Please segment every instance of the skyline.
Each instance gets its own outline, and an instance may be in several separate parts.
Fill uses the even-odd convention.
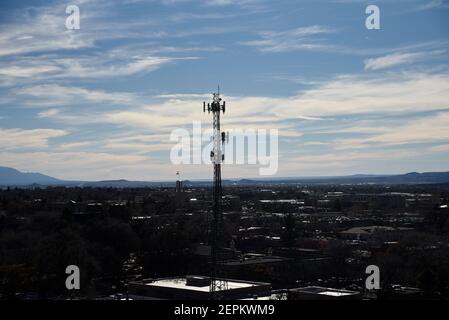
[[[279,129],[279,169],[276,176],[332,176],[358,174],[397,174],[415,171],[449,171],[449,61],[447,53],[449,42],[449,4],[445,1],[375,1],[280,1],[275,4],[262,0],[204,0],[200,1],[178,0],[125,0],[112,4],[103,0],[22,2],[0,3],[0,165],[30,172],[38,172],[66,180],[173,180],[178,170],[184,179],[209,179],[212,173],[210,165],[174,165],[170,163],[170,149],[176,144],[169,139],[173,129],[190,129],[193,121],[202,121],[204,127],[210,127],[210,117],[202,113],[202,101],[208,99],[219,83],[228,107],[222,121],[223,128]],[[223,178],[256,178],[260,166],[233,165],[223,167]],[[65,30],[65,7],[71,4],[80,6],[81,29]],[[366,4],[376,4],[380,8],[381,30],[366,30]]]

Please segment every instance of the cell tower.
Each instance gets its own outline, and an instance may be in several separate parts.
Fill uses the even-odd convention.
[[[179,193],[183,191],[183,187],[182,183],[183,184],[181,179],[180,178],[180,173],[178,170],[176,173],[177,180],[176,181],[176,190],[175,188],[176,193]]]
[[[214,168],[213,197],[213,216],[210,237],[211,253],[210,276],[210,291],[213,299],[219,298],[216,292],[227,289],[227,282],[218,276],[217,264],[219,244],[221,230],[220,226],[222,221],[222,195],[221,172],[221,164],[224,160],[224,155],[222,151],[222,146],[226,141],[226,134],[220,131],[220,114],[221,112],[225,113],[225,102],[220,97],[220,91],[218,86],[218,92],[213,94],[213,101],[210,103],[203,102],[203,111],[208,113],[212,112],[213,120],[213,149],[210,154],[212,163]]]

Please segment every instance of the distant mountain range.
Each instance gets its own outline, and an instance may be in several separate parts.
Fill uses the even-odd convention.
[[[229,179],[221,181],[223,185],[239,185],[243,186],[258,185],[270,185],[313,184],[317,185],[322,184],[432,184],[449,183],[449,172],[428,172],[422,173],[412,172],[412,173],[393,175],[365,175],[361,174],[346,176],[324,177],[315,177],[271,178],[242,179],[236,180]],[[15,169],[6,167],[0,167],[0,186],[62,186],[97,187],[133,188],[148,187],[170,187],[174,186],[174,181],[130,181],[126,180],[86,181],[67,181],[58,179],[39,173],[29,173],[21,172]],[[211,185],[211,180],[201,180],[191,181],[185,180],[184,186],[198,187]]]
[[[6,167],[0,167],[0,185],[19,185],[40,184],[44,185],[55,184],[62,184],[64,181],[49,176],[38,173],[27,173],[21,172],[15,169]]]

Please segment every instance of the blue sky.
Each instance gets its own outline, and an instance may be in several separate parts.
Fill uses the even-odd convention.
[[[186,179],[211,177],[211,167],[207,165],[172,165],[169,155],[174,143],[169,139],[171,131],[179,127],[191,130],[193,120],[203,121],[203,126],[210,125],[210,116],[202,114],[202,103],[220,82],[228,108],[222,122],[225,128],[279,129],[279,169],[276,176],[300,176],[401,173],[413,171],[449,171],[449,0],[362,1],[352,0],[317,1],[219,0],[90,0],[74,1],[5,1],[0,4],[0,165],[45,173],[59,178],[93,180],[122,178],[144,180],[174,179],[177,170]],[[223,176],[227,178],[258,177],[258,165],[231,165],[224,168]],[[369,3],[380,7],[381,30],[365,29],[365,8]],[[74,3],[80,7],[81,29],[67,31],[65,7]]]

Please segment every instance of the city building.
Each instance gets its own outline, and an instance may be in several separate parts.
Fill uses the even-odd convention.
[[[360,292],[341,289],[328,288],[324,287],[314,286],[308,286],[289,290],[288,300],[354,300],[361,299],[362,296]]]
[[[156,279],[149,279],[131,282],[128,285],[128,294],[131,299],[168,299],[181,300],[185,299],[190,300],[208,300],[212,298],[212,294],[210,290],[210,277],[190,275],[185,277],[179,277]],[[271,285],[267,283],[228,279],[224,279],[220,278],[215,281],[227,284],[225,288],[216,287],[217,295],[220,299],[229,300],[241,299],[267,296],[271,294]]]
[[[413,228],[402,227],[396,228],[388,226],[366,226],[364,227],[356,227],[340,232],[340,234],[343,239],[352,240],[375,241],[395,241],[408,234]]]

